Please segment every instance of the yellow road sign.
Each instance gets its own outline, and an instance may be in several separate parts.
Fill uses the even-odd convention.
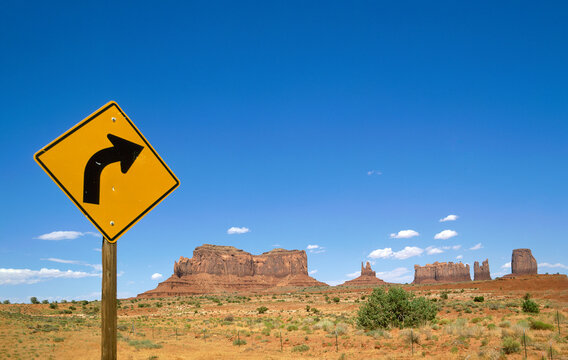
[[[178,186],[179,181],[138,129],[114,101],[105,105],[36,153],[34,157],[38,163],[103,235],[110,242],[114,242]]]

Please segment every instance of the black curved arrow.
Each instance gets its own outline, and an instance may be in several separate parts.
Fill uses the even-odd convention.
[[[124,175],[128,171],[144,147],[111,134],[107,134],[107,137],[114,146],[103,149],[97,152],[90,158],[85,167],[84,176],[84,193],[83,202],[99,205],[100,193],[100,179],[102,171],[108,165],[120,161],[121,171]]]

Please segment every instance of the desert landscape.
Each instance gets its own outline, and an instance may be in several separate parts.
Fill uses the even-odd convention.
[[[403,359],[419,357],[446,359],[518,359],[525,358],[568,359],[568,278],[564,275],[536,274],[536,263],[527,248],[513,251],[513,274],[493,280],[471,281],[465,265],[437,263],[417,268],[414,284],[388,284],[377,278],[369,263],[363,264],[360,277],[339,286],[328,286],[308,276],[305,251],[278,249],[256,256],[230,246],[203,245],[195,249],[193,258],[182,258],[174,264],[174,274],[156,287],[136,297],[118,300],[118,357],[124,359]],[[96,359],[100,357],[100,301],[49,302],[32,299],[35,304],[1,304],[0,309],[0,357],[8,359]],[[395,290],[419,299],[423,298],[435,312],[430,320],[411,326],[392,326],[368,328],[361,310],[378,293],[377,289]],[[482,266],[475,265],[477,279],[489,267],[486,261]]]

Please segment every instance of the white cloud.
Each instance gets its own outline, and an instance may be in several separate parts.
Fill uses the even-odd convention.
[[[390,234],[390,236],[391,238],[402,239],[410,238],[414,237],[419,236],[419,233],[413,230],[402,230],[395,234],[395,233]]]
[[[102,248],[94,248],[93,250],[98,252],[102,252]]]
[[[507,262],[500,267],[502,270],[497,272],[491,273],[492,278],[493,278],[501,277],[511,272],[511,262]]]
[[[406,247],[402,250],[394,253],[394,257],[397,259],[402,260],[412,257],[417,256],[422,254],[424,250],[418,247]]]
[[[565,265],[560,263],[552,264],[544,262],[545,263],[539,263],[538,266],[540,267],[557,268],[568,269],[568,266]]]
[[[413,277],[409,269],[402,267],[400,267],[390,271],[380,272],[376,273],[379,278],[387,282],[402,283],[409,283],[412,281]]]
[[[392,258],[403,260],[415,256],[421,255],[425,250],[418,247],[407,247],[402,250],[395,252],[392,251],[392,248],[378,249],[371,252],[367,257],[374,259],[383,258],[381,259]]]
[[[430,246],[431,247],[426,248],[426,251],[428,255],[430,255],[439,254],[445,252],[442,249]]]
[[[58,263],[79,265],[91,267],[95,270],[98,271],[102,271],[102,264],[90,264],[82,261],[74,260],[70,260],[54,258],[42,258],[41,260],[49,261]]]
[[[76,260],[67,260],[55,258],[45,258],[47,259],[42,259],[40,260],[45,260],[59,263],[70,264],[79,264],[80,262]]]
[[[374,175],[382,175],[382,172],[381,171],[373,170],[369,170],[371,171],[367,171],[367,175],[369,176]]]
[[[360,276],[361,274],[361,272],[359,271],[358,271],[351,273],[345,275],[350,278],[355,278]]]
[[[435,235],[434,239],[440,239],[445,240],[449,239],[458,235],[458,234],[456,231],[452,230],[443,230],[443,231]]]
[[[457,220],[459,216],[455,215],[449,215],[444,218],[440,219],[439,222],[453,221]]]
[[[510,272],[506,271],[498,271],[500,272],[495,272],[491,273],[491,277],[494,279],[499,278],[497,277],[501,277],[508,274]]]
[[[368,256],[370,258],[376,259],[381,258],[388,258],[393,256],[393,253],[392,248],[386,248],[384,249],[377,249],[372,251]]]
[[[326,281],[324,282],[331,286],[336,286],[344,283],[347,280],[332,280],[330,281]]]
[[[227,234],[242,234],[250,232],[250,229],[246,227],[231,227],[227,230]]]
[[[313,254],[321,253],[325,252],[325,248],[319,245],[313,244],[315,245],[312,245],[308,244],[307,249],[310,253],[315,253]]]
[[[308,274],[312,275],[316,274],[318,271],[319,270],[315,269],[308,272],[310,273]]]
[[[479,243],[474,246],[469,249],[471,250],[478,250],[484,247],[481,245],[483,244]]]
[[[163,276],[163,275],[159,273],[155,273],[151,275],[151,279],[153,280],[157,280],[162,278]]]
[[[65,231],[56,231],[49,233],[40,235],[35,239],[56,241],[61,240],[72,240],[86,235],[95,236],[100,236],[98,233],[92,232]]]
[[[89,273],[77,271],[72,271],[70,270],[64,271],[57,269],[51,269],[43,268],[39,270],[21,269],[14,269],[0,268],[0,285],[32,284],[56,278],[70,278],[75,279],[89,277],[100,276],[100,273]]]
[[[463,259],[463,255],[460,255],[456,256],[456,259],[460,260]]]
[[[455,250],[459,250],[461,247],[461,245],[456,245],[452,246],[442,246],[441,249],[446,250],[451,250],[449,249]]]

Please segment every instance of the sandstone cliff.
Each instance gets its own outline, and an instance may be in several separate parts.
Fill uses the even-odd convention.
[[[512,275],[530,275],[537,274],[538,272],[536,259],[534,258],[530,249],[514,249],[512,255],[511,265],[512,269]]]
[[[376,272],[372,270],[369,261],[364,268],[363,263],[361,263],[361,275],[355,279],[347,281],[340,286],[369,286],[384,285],[388,283],[376,277]]]
[[[417,284],[430,283],[456,282],[471,281],[469,264],[455,263],[451,262],[447,263],[443,262],[443,263],[436,262],[434,263],[423,266],[415,265],[415,275],[413,283]]]
[[[488,258],[484,261],[483,262],[481,266],[480,266],[478,261],[475,261],[474,266],[474,280],[476,281],[487,280],[491,280],[490,271],[488,262]]]
[[[304,250],[295,250],[275,249],[257,256],[231,246],[205,245],[195,248],[192,258],[181,257],[174,265],[174,274],[165,281],[159,284],[157,288],[138,295],[142,297],[174,296],[196,294],[224,292],[258,291],[278,287],[303,287],[328,285],[314,279],[308,275],[307,266],[307,256]]]

